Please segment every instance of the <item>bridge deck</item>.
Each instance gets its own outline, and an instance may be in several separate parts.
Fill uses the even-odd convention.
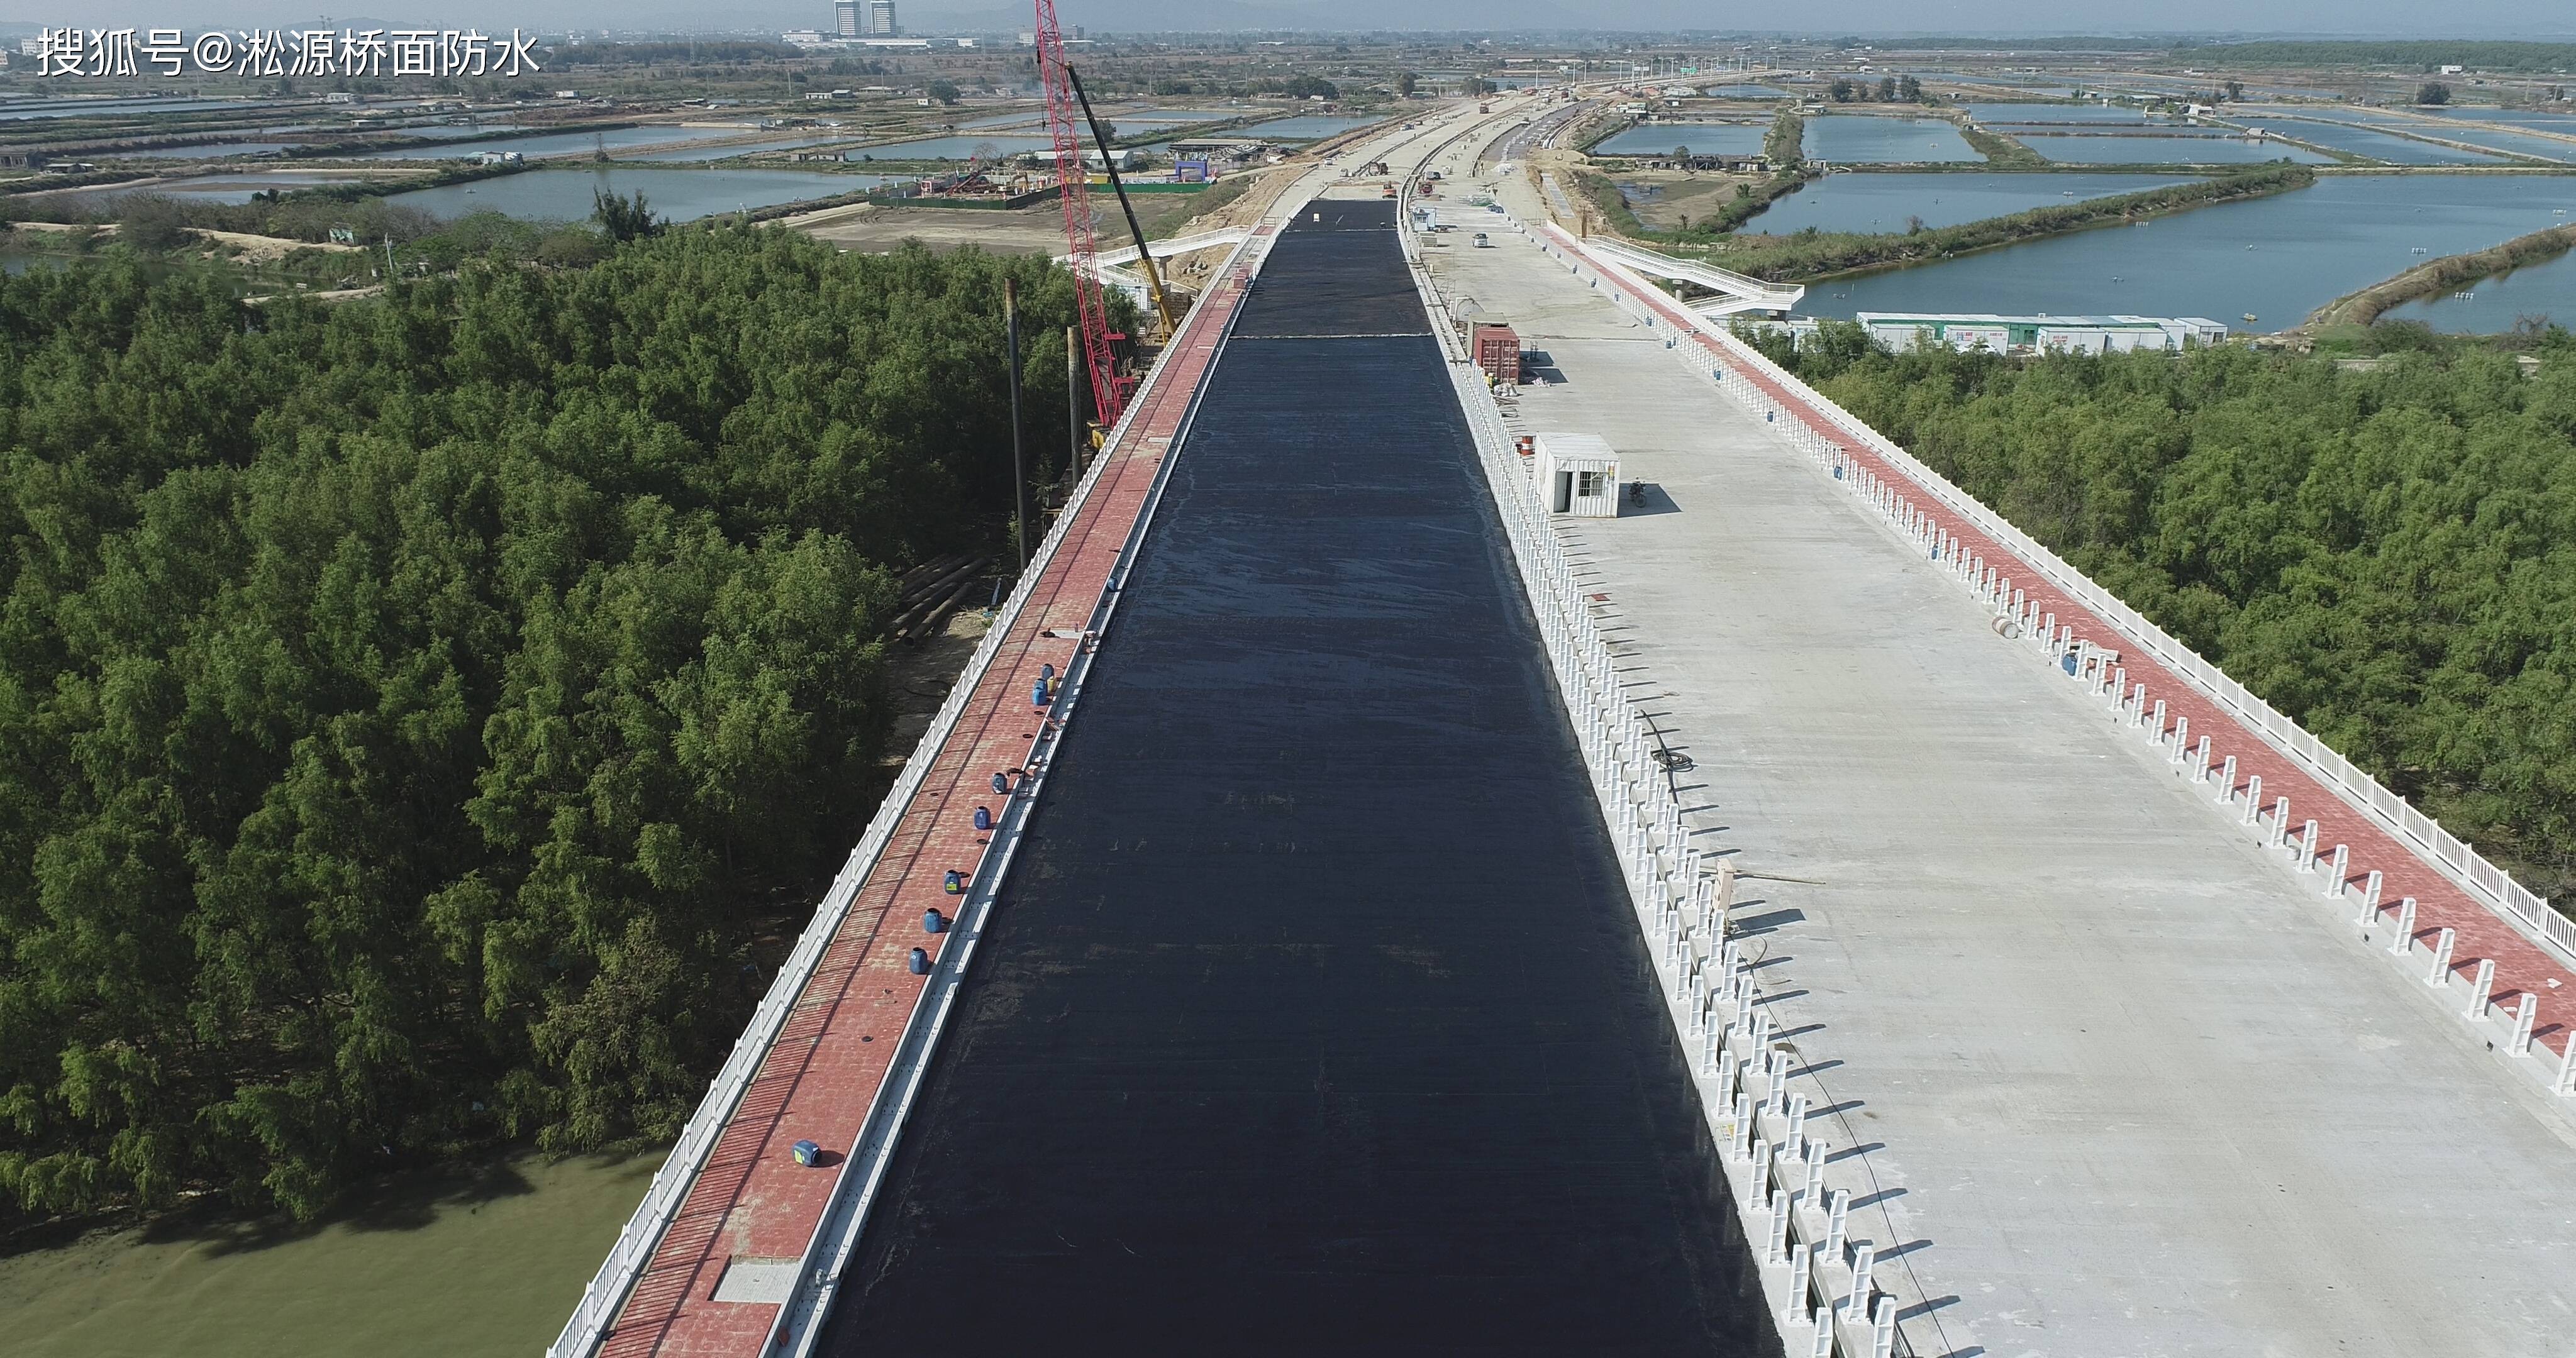
[[[779,1310],[776,1302],[715,1299],[728,1265],[737,1260],[793,1261],[804,1254],[838,1176],[795,1164],[788,1148],[803,1137],[845,1154],[880,1085],[924,983],[906,968],[911,947],[936,949],[952,935],[928,936],[920,928],[925,909],[953,905],[941,886],[946,870],[973,871],[987,837],[971,829],[971,807],[995,802],[988,778],[1022,759],[1036,730],[1029,688],[1042,662],[1064,671],[1242,293],[1237,279],[1220,279],[1162,361],[1167,369],[1115,448],[1093,488],[899,825],[761,1071],[628,1301],[601,1352],[612,1355],[745,1355],[757,1353]]]
[[[1687,371],[1646,331],[1516,236],[1496,250],[1455,252],[1438,266],[1441,283],[1509,316],[1564,382],[1524,391],[1519,426],[1601,433],[1654,491],[1646,512],[1574,526],[1645,707],[1698,766],[1681,778],[1708,841],[1754,874],[1737,921],[1805,1065],[1798,1082],[1829,1116],[1828,1185],[1856,1191],[1855,1235],[1874,1240],[1921,1352],[2099,1354],[2545,1353],[2565,1349],[2576,1200],[2568,1113],[2461,1021],[2458,999],[2361,943],[2352,916],[2209,805],[2212,796],[2035,654],[1990,632],[1984,608],[1799,454]],[[2564,972],[2429,871],[2402,891],[2449,902],[2468,959],[2509,955],[2513,981],[2551,996],[2544,1023],[2563,1022]],[[2292,785],[2293,800],[2323,820],[2328,798]],[[2294,776],[2267,769],[2266,794]]]
[[[1392,232],[1393,204],[1325,201],[1283,233],[1218,367],[1001,898],[824,1344],[838,1354],[1100,1351],[1251,1354],[1754,1353],[1777,1344],[1751,1302],[1711,1150],[1457,404]]]

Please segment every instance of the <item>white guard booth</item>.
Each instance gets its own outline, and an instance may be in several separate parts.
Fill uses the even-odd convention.
[[[1617,517],[1619,510],[1619,462],[1615,451],[1599,436],[1577,433],[1541,432],[1533,440],[1533,475],[1550,512],[1588,517]]]

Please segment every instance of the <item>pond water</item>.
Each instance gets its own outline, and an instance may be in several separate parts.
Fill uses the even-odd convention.
[[[2424,119],[2409,113],[2346,106],[2307,106],[2278,110],[2280,116],[2291,116],[2365,125],[2402,126],[2411,125],[2428,131],[2430,126]],[[2255,110],[2231,110],[2252,116]]]
[[[365,159],[421,159],[474,158],[485,152],[517,152],[530,157],[582,152],[603,146],[612,153],[637,147],[684,144],[688,142],[739,136],[752,129],[739,126],[693,127],[658,125],[598,131],[573,131],[500,138],[466,144],[411,147],[372,153]]]
[[[1705,97],[1736,99],[1779,99],[1793,97],[1790,91],[1779,87],[1759,84],[1730,84],[1703,88],[1702,93]]]
[[[2036,134],[2016,137],[2028,148],[2052,162],[2079,164],[2257,164],[2286,159],[2301,164],[2331,164],[2331,157],[2274,142],[2256,142],[2237,138],[2182,135],[2092,136]]]
[[[970,160],[982,149],[989,148],[994,155],[1009,156],[1052,151],[1053,143],[1049,138],[1005,135],[957,135],[872,146],[851,150],[849,157],[854,163],[862,158],[881,160]]]
[[[1981,124],[2113,124],[2144,125],[2150,121],[2141,109],[2117,106],[2032,102],[1979,102],[1964,105],[1972,119]]]
[[[618,165],[531,171],[462,185],[450,185],[389,196],[388,202],[422,208],[443,219],[481,210],[495,210],[521,219],[580,221],[593,215],[595,190],[621,195],[643,192],[656,216],[682,222],[721,213],[851,193],[896,180],[895,176],[761,169],[684,170]]]
[[[2082,231],[1912,268],[1811,284],[1801,311],[1847,317],[1857,310],[2203,316],[2243,329],[2274,331],[2298,324],[2317,307],[2431,258],[2483,248],[2576,217],[2576,177],[2356,175],[2321,176],[2312,187],[2257,200],[2204,207],[2135,224]]]
[[[1981,162],[1985,158],[1969,145],[1952,124],[1938,119],[1831,115],[1806,119],[1804,130],[1804,154],[1811,159],[1831,163],[1856,163]]]
[[[230,156],[272,153],[303,144],[271,141],[208,143],[184,146],[122,151],[111,153],[119,158],[172,159],[212,159]]]
[[[1368,117],[1317,115],[1298,115],[1254,124],[1243,130],[1244,135],[1280,140],[1319,140],[1373,124],[1382,119]]]
[[[1769,131],[1769,123],[1645,123],[1626,129],[1592,148],[1595,153],[1634,155],[1662,155],[1682,146],[1699,155],[1755,155],[1761,152]]]
[[[2560,163],[2576,162],[2576,142],[2547,137],[2469,126],[2460,128],[2426,127],[2425,131],[2452,140]]]
[[[2493,122],[2532,127],[2564,133],[2576,133],[2576,112],[2470,107],[2447,107],[2424,111],[2438,117],[2457,120]]]
[[[2333,122],[2278,119],[2265,125],[2279,134],[2392,163],[2410,165],[2473,164],[2497,164],[2501,157],[2428,143],[2369,128]]]
[[[826,135],[816,135],[709,146],[680,146],[654,149],[623,158],[631,161],[675,163],[704,162],[760,153],[795,149],[856,139],[849,131]]]
[[[2194,177],[2150,174],[2039,174],[1893,173],[1832,174],[1772,203],[1742,230],[1783,236],[1809,226],[1828,232],[1892,233],[1906,231],[1908,216],[1920,216],[1927,227],[1942,227],[2092,198],[2138,192],[2195,181]]]
[[[2555,259],[2471,284],[2439,297],[2409,303],[2384,314],[2387,319],[2423,321],[2438,330],[2455,333],[2498,333],[2508,330],[2523,316],[2544,316],[2561,325],[2576,329],[2576,251]]]

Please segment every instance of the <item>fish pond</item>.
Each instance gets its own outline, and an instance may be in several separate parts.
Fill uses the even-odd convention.
[[[1858,311],[2203,316],[2246,330],[2275,331],[2299,324],[2318,307],[2436,257],[2480,249],[2576,217],[2576,176],[2322,175],[2313,186],[2269,197],[2199,208],[2125,225],[2074,232],[1903,269],[1812,283],[1800,311],[1845,318]],[[2519,285],[2538,298],[2543,280]]]
[[[2192,176],[2108,173],[2086,174],[1936,173],[1870,172],[1829,175],[1777,200],[1743,226],[1743,232],[1783,235],[1811,227],[1823,232],[1894,233],[1909,230],[1909,218],[1920,218],[1923,226],[1937,228],[2097,198],[2197,182]]]
[[[1985,160],[1950,122],[1936,119],[1850,115],[1806,118],[1804,126],[1804,154],[1808,159],[1828,163],[1973,163]]]

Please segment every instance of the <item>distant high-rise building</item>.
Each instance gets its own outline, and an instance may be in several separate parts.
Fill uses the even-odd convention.
[[[845,39],[855,39],[863,36],[860,17],[860,0],[836,0],[835,8],[836,20],[835,31],[838,37]]]
[[[895,0],[869,0],[867,36],[886,37],[898,36],[899,30]]]

